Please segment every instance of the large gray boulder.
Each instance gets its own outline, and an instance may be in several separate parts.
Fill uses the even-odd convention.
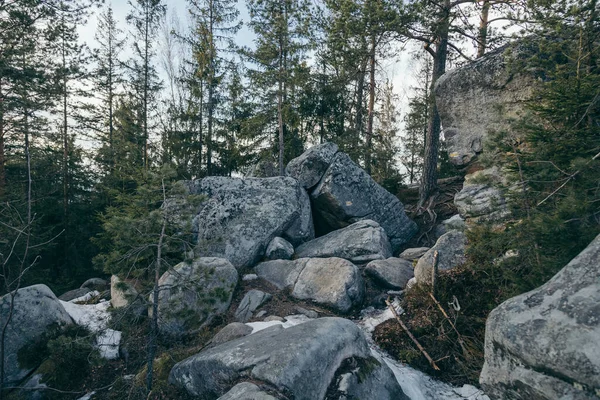
[[[305,189],[310,189],[317,185],[327,170],[338,150],[338,146],[333,143],[328,142],[311,147],[300,156],[290,161],[286,169],[286,173],[300,182]]]
[[[464,263],[466,259],[465,256],[466,237],[464,233],[460,231],[453,230],[441,236],[433,247],[419,259],[414,269],[414,273],[417,283],[422,284],[430,284],[432,271],[434,264],[434,255],[437,250],[438,254],[438,271],[444,271],[454,268]]]
[[[275,397],[262,390],[256,385],[252,383],[248,382],[242,382],[233,387],[233,388],[224,395],[218,398],[217,400],[279,400]]]
[[[335,309],[341,312],[347,312],[354,306],[362,302],[364,294],[364,283],[359,269],[349,261],[339,258],[332,257],[323,259],[310,259],[298,277],[291,294],[294,298],[305,300],[311,300],[315,302]]]
[[[600,235],[593,240],[591,244],[544,285],[532,291],[507,300],[491,312],[486,323],[485,346],[485,362],[480,378],[480,382],[485,391],[494,399],[560,399],[588,400],[600,398]]]
[[[0,298],[0,326],[4,326],[8,318],[12,302],[13,306],[12,316],[7,326],[5,339],[4,366],[5,370],[4,383],[9,385],[16,385],[38,366],[36,365],[24,365],[19,362],[19,353],[36,342],[43,339],[45,334],[52,330],[61,328],[73,324],[73,320],[50,289],[45,285],[39,284],[20,289],[16,292],[13,304],[10,294],[5,295]]]
[[[186,390],[189,394],[202,398],[218,397],[227,392],[235,380],[244,379],[263,382],[297,400],[324,400],[328,388],[344,360],[352,358],[370,359],[370,351],[363,333],[352,321],[339,318],[320,318],[287,329],[265,330],[201,352],[176,364],[170,372],[169,382]],[[389,384],[397,390],[399,385],[395,380]],[[367,378],[372,371],[365,370],[362,374]]]
[[[296,256],[300,258],[325,257],[340,257],[351,261],[354,263],[365,263],[375,260],[388,258],[392,256],[392,249],[385,231],[377,222],[370,220],[363,220],[355,223],[342,229],[337,230],[303,244],[296,249]]]
[[[373,180],[366,172],[357,165],[345,153],[337,152],[329,167],[318,184],[311,193],[311,196],[314,212],[325,230],[334,230],[342,228],[357,221],[369,219],[375,221],[383,227],[395,252],[401,245],[409,241],[417,231],[417,226],[405,213],[403,205],[397,197],[387,191]]]
[[[192,262],[182,262],[163,274],[159,280],[158,319],[160,333],[175,337],[193,333],[205,326],[216,316],[225,312],[229,308],[234,290],[238,281],[238,273],[231,263],[225,259],[211,257],[195,258]]]
[[[289,177],[253,178],[210,177],[186,183],[190,194],[207,196],[191,225],[198,241],[195,250],[197,256],[209,256],[226,258],[237,268],[248,267],[257,263],[265,253],[268,244],[275,236],[281,236],[294,245],[300,244],[313,238],[314,232],[309,196],[295,179]]]
[[[364,283],[359,269],[353,263],[340,258],[333,257],[329,258],[304,258],[291,261],[285,260],[269,261],[258,264],[255,268],[257,275],[261,278],[273,284],[280,289],[290,288],[292,296],[298,299],[309,300],[335,309],[341,312],[347,312],[353,307],[358,305],[362,302],[364,294]]]
[[[482,152],[487,139],[493,132],[511,132],[511,119],[517,118],[524,110],[525,102],[531,98],[537,82],[531,74],[514,73],[510,67],[511,59],[518,59],[527,57],[534,53],[523,45],[513,46],[509,45],[488,53],[477,60],[462,67],[447,72],[436,82],[435,93],[436,102],[444,130],[444,136],[448,149],[450,161],[456,165],[465,165]]]
[[[404,289],[410,279],[414,277],[414,270],[411,261],[405,259],[392,257],[384,260],[376,260],[369,263],[365,269],[365,273],[373,279],[377,283],[385,288],[396,289]]]

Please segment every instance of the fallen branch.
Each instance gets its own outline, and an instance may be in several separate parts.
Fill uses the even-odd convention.
[[[423,347],[414,336],[410,331],[407,326],[403,323],[396,311],[392,303],[387,298],[385,301],[389,308],[392,312],[396,319],[404,330],[408,335],[413,342],[418,348],[426,358],[434,369],[434,370],[438,371],[440,370],[433,359],[429,355]]]
[[[456,333],[458,337],[458,341],[463,351],[463,353],[466,358],[470,358],[470,353],[467,349],[464,343],[462,336],[458,331],[454,324],[444,309],[435,297],[433,293],[429,293],[430,296],[451,326]]]
[[[438,272],[439,253],[436,249],[434,252],[433,259],[432,273],[431,280],[431,293],[432,297],[434,297],[436,293],[436,284]]]

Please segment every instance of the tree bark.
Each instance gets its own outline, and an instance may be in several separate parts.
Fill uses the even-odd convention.
[[[214,20],[213,9],[213,0],[209,0],[209,66],[208,89],[208,114],[206,143],[207,149],[207,174],[209,177],[212,173],[212,142],[213,114],[214,108],[213,99],[214,93],[215,57],[215,47],[213,35],[213,24]]]
[[[488,27],[488,23],[490,4],[489,0],[484,0],[480,17],[480,24],[478,34],[478,45],[477,58],[482,57],[485,53],[487,46]]]
[[[439,140],[441,128],[441,123],[435,99],[434,87],[437,81],[445,71],[446,66],[450,17],[450,0],[444,0],[443,8],[436,43],[433,60],[433,68],[431,80],[429,100],[430,108],[430,113],[426,140],[423,173],[420,189],[420,194],[419,207],[422,207],[426,201],[437,188],[437,169],[439,145]]]
[[[279,176],[285,176],[284,167],[284,139],[283,118],[282,114],[283,80],[283,40],[284,39],[280,38],[279,55],[279,62],[278,97],[278,120],[279,142],[279,158],[278,162],[279,166]]]
[[[368,116],[366,138],[365,165],[365,169],[368,174],[371,175],[371,165],[372,143],[374,115],[375,91],[375,70],[376,38],[374,34],[371,39],[370,64],[370,76],[369,95]]]

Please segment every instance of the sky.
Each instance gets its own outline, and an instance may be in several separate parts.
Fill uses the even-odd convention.
[[[416,84],[414,72],[411,68],[410,56],[407,51],[402,51],[398,48],[394,51],[400,55],[391,59],[381,60],[379,75],[381,80],[390,79],[393,83],[395,92],[399,100],[399,110],[403,116],[408,110],[408,98],[411,92],[410,87]],[[238,0],[238,7],[243,24],[235,39],[238,45],[252,47],[255,36],[248,26],[249,15],[244,0]],[[126,22],[126,16],[131,8],[127,0],[108,0],[105,5],[112,4],[113,11],[119,26],[125,33],[130,28]],[[92,48],[96,47],[94,36],[98,22],[97,16],[101,10],[96,10],[94,14],[90,16],[86,24],[79,31],[81,40],[86,43]],[[167,0],[167,20],[174,14],[182,24],[186,24],[188,12],[186,0]],[[129,48],[123,54],[124,59],[131,55]]]

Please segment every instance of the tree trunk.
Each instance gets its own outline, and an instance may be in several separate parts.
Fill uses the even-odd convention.
[[[435,99],[434,88],[437,81],[445,71],[447,54],[449,26],[450,22],[449,16],[450,12],[450,0],[445,0],[439,28],[439,35],[436,42],[435,54],[433,60],[433,70],[431,80],[429,100],[430,110],[424,157],[423,174],[420,189],[420,194],[419,207],[422,207],[430,196],[437,188],[437,169],[439,145],[439,140],[441,128],[441,123]]]
[[[63,86],[62,90],[63,144],[63,227],[64,231],[63,242],[63,247],[64,265],[69,265],[69,260],[68,254],[69,238],[68,220],[69,218],[69,181],[69,151],[68,128],[68,100],[66,52],[64,33],[63,31],[62,46],[62,57],[63,77],[62,81]],[[55,274],[59,275],[61,271],[58,268]],[[63,19],[63,29],[66,29],[65,25]]]
[[[213,106],[214,86],[215,64],[214,65],[215,53],[213,31],[213,24],[214,20],[213,11],[213,1],[209,0],[209,65],[208,98],[208,121],[206,141],[207,151],[207,174],[209,177],[212,173],[212,142],[213,112],[214,104]]]
[[[478,34],[478,45],[477,58],[482,57],[485,53],[487,47],[488,25],[488,21],[490,6],[489,0],[484,0],[480,17],[480,24]]]
[[[376,37],[373,35],[371,39],[370,66],[370,80],[369,93],[368,116],[366,138],[365,165],[365,169],[368,174],[371,175],[371,165],[372,143],[374,115],[375,91],[375,61],[376,41]]]
[[[284,167],[284,135],[282,110],[283,94],[283,41],[280,37],[279,56],[278,99],[278,120],[279,142],[279,176],[285,176]]]
[[[0,202],[3,198],[5,193],[6,188],[5,155],[5,143],[4,138],[5,134],[4,121],[4,99],[2,91],[2,71],[0,71]]]
[[[151,322],[150,332],[148,342],[147,367],[147,374],[146,381],[148,396],[152,390],[153,376],[153,363],[156,352],[158,332],[158,312],[159,290],[159,281],[161,274],[161,266],[162,248],[164,240],[167,221],[163,213],[163,218],[160,236],[159,237],[157,252],[157,258],[155,263],[154,276],[154,283],[152,295],[153,300],[152,309],[153,312]],[[162,183],[163,202],[166,202],[166,192],[163,178]]]
[[[145,4],[145,14],[144,47],[144,76],[143,99],[143,116],[142,116],[144,128],[144,170],[148,170],[149,163],[148,158],[149,148],[148,113],[149,80],[149,32],[150,16],[148,15],[149,11],[149,5]]]
[[[359,68],[358,75],[357,87],[356,98],[356,114],[355,125],[354,129],[356,137],[356,142],[352,144],[355,149],[359,147],[359,142],[363,127],[363,99],[364,83],[366,68],[369,58],[365,57],[361,64]]]

